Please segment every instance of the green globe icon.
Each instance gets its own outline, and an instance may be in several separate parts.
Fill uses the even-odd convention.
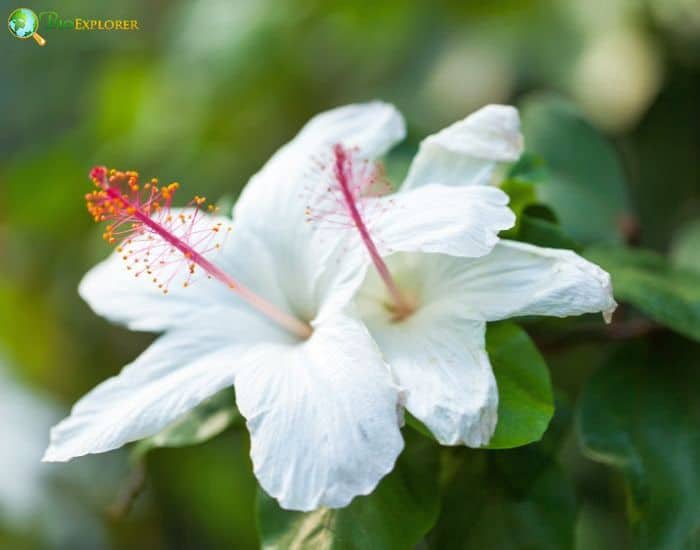
[[[37,32],[39,25],[39,19],[33,11],[27,8],[18,8],[11,13],[8,19],[8,27],[11,34],[17,38],[22,39],[34,38],[39,45],[43,46],[46,42]]]

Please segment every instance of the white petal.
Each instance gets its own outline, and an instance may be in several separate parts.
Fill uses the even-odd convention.
[[[234,225],[234,230],[222,243],[222,249],[205,254],[207,258],[224,272],[285,312],[309,320],[313,319],[324,302],[330,307],[331,301],[340,307],[349,300],[361,280],[362,272],[357,273],[358,262],[338,262],[333,255],[340,252],[329,246],[322,249],[311,240],[284,241],[288,235],[279,234],[272,247],[261,239],[261,235],[238,228]],[[119,253],[115,253],[87,273],[79,287],[79,292],[95,312],[115,322],[124,324],[133,330],[162,331],[189,324],[193,315],[212,307],[252,308],[234,291],[218,280],[208,278],[198,267],[194,280],[185,288],[183,282],[187,268],[182,264],[183,274],[172,279],[167,296],[147,277],[134,278],[133,271],[128,271]],[[334,266],[339,264],[343,269],[327,269],[325,258]],[[268,230],[273,237],[276,231]]]
[[[325,151],[334,144],[340,144],[355,151],[362,158],[372,159],[382,155],[405,135],[405,124],[401,115],[392,105],[378,101],[363,104],[354,104],[334,109],[317,115],[308,122],[295,138],[276,152],[259,172],[251,178],[234,208],[234,219],[257,227],[274,221],[277,227],[287,231],[304,219],[304,182],[306,173],[319,153]]]
[[[516,109],[510,106],[498,105],[488,105],[460,121],[423,140],[418,153],[414,159],[402,188],[408,189],[431,183],[440,183],[446,185],[471,185],[491,183],[496,176],[496,171],[502,164],[516,161],[523,150],[523,141],[520,131],[519,115]]]
[[[489,255],[476,259],[459,259],[436,255],[430,263],[420,263],[424,285],[421,291],[431,301],[443,301],[472,319],[486,321],[494,321],[516,316],[541,315],[561,317],[599,312],[608,313],[615,309],[616,304],[613,298],[610,276],[602,269],[569,250],[549,249],[518,242],[501,240]]]
[[[496,382],[485,348],[485,323],[468,319],[442,301],[432,303],[424,297],[418,310],[406,319],[396,322],[383,304],[389,303],[383,285],[374,272],[370,272],[358,295],[357,303],[361,315],[378,344],[400,387],[406,391],[406,409],[426,425],[442,444],[451,445],[465,444],[471,447],[479,447],[487,444],[496,428],[498,397]],[[420,263],[426,264],[424,270],[439,256],[420,254],[398,254],[389,258],[390,268],[405,291],[414,295],[420,286]]]
[[[142,277],[137,279],[127,269],[119,253],[113,253],[110,257],[93,268],[85,275],[79,286],[79,294],[97,314],[113,322],[123,324],[132,330],[161,331],[176,325],[188,316],[194,308],[211,303],[209,290],[212,284],[196,285],[182,291],[179,284],[165,296],[152,281]]]
[[[391,104],[376,100],[367,103],[347,105],[327,111],[315,116],[308,122],[289,146],[296,148],[303,147],[308,149],[322,143],[328,145],[339,143],[348,148],[357,149],[360,155],[366,158],[375,158],[381,156],[392,146],[405,137],[405,123],[399,111]]]
[[[141,273],[139,277],[134,276],[138,270],[128,270],[121,253],[115,252],[105,260],[90,270],[81,281],[78,291],[81,296],[95,312],[113,322],[123,324],[132,330],[161,331],[183,323],[196,310],[232,299],[232,293],[218,281],[208,279],[200,272],[194,283],[186,288],[183,285],[187,268],[184,257],[181,264],[172,263],[172,274],[176,268],[184,274],[174,276],[168,286],[168,295],[164,294],[146,273]],[[205,227],[213,227],[215,223],[230,225],[232,220],[226,218],[199,214],[206,217]],[[218,263],[227,254],[223,251],[218,253],[212,250],[204,255]],[[145,236],[135,238],[134,248],[145,247]],[[170,279],[170,274],[157,273],[161,280]],[[227,244],[223,237],[217,237],[217,243]],[[173,209],[173,216],[186,211]],[[138,244],[139,240],[143,241],[143,245]]]
[[[256,314],[227,309],[214,309],[205,316],[193,320],[192,328],[175,329],[160,337],[145,352],[118,375],[100,384],[76,403],[69,416],[52,429],[50,445],[44,456],[44,461],[66,461],[86,454],[104,452],[118,448],[126,443],[154,435],[208,397],[233,383],[236,369],[243,360],[242,355],[248,347],[260,341],[291,342],[290,337]]]
[[[359,157],[372,158],[381,154],[404,136],[404,124],[401,116],[392,105],[376,101],[370,103],[346,106],[323,113],[313,118],[292,141],[280,149],[248,183],[234,209],[234,229],[253,236],[282,269],[275,269],[284,295],[293,297],[295,314],[310,320],[318,311],[325,298],[332,297],[339,306],[348,301],[361,282],[363,275],[363,256],[356,254],[344,254],[342,250],[347,233],[343,231],[327,232],[321,234],[305,223],[305,209],[311,190],[305,188],[308,182],[308,173],[320,155],[326,153],[331,145],[338,143],[354,150]]]
[[[498,241],[498,232],[512,227],[516,218],[508,206],[508,196],[499,189],[485,186],[454,187],[432,184],[413,190],[397,193],[377,200],[382,202],[380,211],[371,226],[370,231],[376,240],[381,252],[385,254],[396,251],[411,251],[434,252],[466,257],[477,257],[488,254]]]
[[[287,509],[312,510],[320,506],[344,507],[356,496],[370,493],[382,477],[391,470],[403,446],[397,410],[400,395],[367,330],[359,321],[343,316],[328,317],[316,326],[313,336],[302,345],[294,347],[260,348],[256,350],[257,358],[237,373],[235,386],[239,409],[246,418],[251,437],[251,452],[255,473],[263,489]]]

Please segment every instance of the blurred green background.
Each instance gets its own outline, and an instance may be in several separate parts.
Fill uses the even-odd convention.
[[[84,209],[83,194],[91,188],[86,174],[95,163],[139,171],[145,176],[182,182],[183,198],[199,194],[231,204],[250,176],[315,113],[337,105],[378,98],[394,103],[407,117],[409,137],[388,159],[390,173],[401,174],[421,138],[489,103],[525,104],[526,133],[566,145],[562,163],[580,163],[581,178],[591,177],[596,198],[582,190],[581,201],[559,212],[573,235],[587,244],[619,239],[667,253],[700,216],[700,5],[695,0],[495,0],[490,2],[306,1],[125,1],[113,4],[38,0],[25,7],[57,11],[61,17],[139,19],[139,32],[85,32],[39,29],[48,43],[44,48],[4,33],[0,84],[0,454],[0,548],[255,548],[258,544],[254,504],[256,487],[249,463],[247,433],[238,425],[200,447],[155,450],[149,457],[145,490],[126,519],[116,519],[108,512],[130,481],[127,452],[81,459],[67,466],[38,464],[51,424],[82,394],[135,357],[153,337],[114,327],[92,313],[76,294],[81,275],[110,252]],[[549,362],[560,404],[554,426],[562,443],[557,459],[576,490],[574,541],[547,546],[523,536],[517,544],[449,541],[450,533],[433,533],[441,547],[578,548],[622,548],[631,544],[624,484],[620,475],[582,456],[570,417],[584,382],[620,345],[616,342],[568,338],[566,347],[551,333],[567,329],[542,322],[528,326]],[[596,181],[598,164],[608,160],[577,147],[577,127],[559,128],[553,137],[535,127],[547,118],[537,111],[542,91],[566,96],[608,137],[620,159],[619,182]],[[698,345],[676,336],[664,335],[663,345],[696,360]],[[623,202],[625,216],[599,222],[596,200],[602,208]],[[448,503],[453,513],[469,506],[456,497]],[[685,252],[692,263],[700,247],[697,241]],[[20,6],[2,0],[2,14]],[[544,515],[530,525],[559,521]],[[576,225],[576,216],[583,217],[587,230]],[[526,504],[521,514],[536,514]],[[663,355],[659,368],[669,368]]]

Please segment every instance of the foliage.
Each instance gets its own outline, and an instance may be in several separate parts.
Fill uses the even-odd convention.
[[[691,338],[700,340],[700,275],[690,270],[675,267],[661,255],[650,251],[633,250],[616,248],[594,248],[587,251],[587,257],[602,266],[611,273],[616,297],[635,306],[651,318]]]
[[[697,428],[700,417],[696,391],[699,380],[698,361],[694,355],[681,352],[666,353],[639,344],[623,348],[589,380],[579,403],[578,416],[578,429],[584,452],[593,459],[618,469],[624,477],[628,495],[628,513],[638,548],[680,549],[697,547],[700,542],[700,471],[700,435]],[[665,342],[677,350],[688,350],[687,346],[677,340]]]
[[[399,183],[421,139],[485,103],[516,103],[520,108],[526,151],[501,182],[517,215],[516,226],[502,236],[542,246],[575,249],[610,272],[619,309],[608,328],[597,316],[563,320],[524,319],[488,325],[487,344],[500,392],[499,423],[488,449],[441,448],[415,419],[407,417],[406,448],[396,467],[371,495],[357,497],[347,508],[302,514],[283,510],[257,486],[250,463],[248,436],[231,390],[214,396],[160,434],[132,446],[132,463],[124,453],[81,459],[68,466],[40,466],[37,480],[23,488],[38,507],[18,522],[0,486],[0,546],[11,548],[277,548],[616,549],[623,545],[643,549],[693,548],[700,545],[700,409],[697,405],[700,327],[700,220],[697,31],[680,2],[606,3],[605,9],[588,9],[588,2],[509,1],[492,3],[314,2],[175,2],[165,10],[151,1],[91,5],[69,0],[58,8],[62,17],[137,18],[145,32],[77,33],[40,28],[48,43],[44,49],[6,35],[0,104],[3,132],[0,141],[0,359],[39,399],[67,405],[135,358],[153,337],[109,325],[90,311],[75,292],[83,273],[107,254],[81,203],[89,168],[98,163],[138,169],[145,175],[180,181],[187,192],[205,194],[227,212],[247,180],[312,114],[331,106],[378,97],[394,103],[408,116],[408,139],[386,159],[388,176]],[[604,123],[631,110],[636,96],[657,74],[634,63],[644,48],[615,47],[628,32],[649,44],[665,78],[619,127]],[[28,410],[17,411],[27,437],[8,443],[8,429],[0,434],[4,459],[49,434],[30,428]],[[121,493],[135,499],[129,516],[113,522],[103,513]],[[127,468],[145,464],[145,487],[129,487]],[[609,102],[600,107],[585,99],[592,89]],[[564,90],[566,99],[540,90]],[[588,115],[609,128],[602,133]],[[9,481],[20,470],[8,468]]]
[[[487,348],[497,381],[499,392],[498,424],[494,435],[489,443],[488,448],[497,449],[516,447],[539,440],[546,429],[554,411],[552,391],[546,364],[524,330],[511,323],[504,323],[490,326],[487,335]]]
[[[438,467],[436,447],[425,440],[419,440],[409,437],[409,451],[400,458],[394,471],[384,478],[377,489],[370,495],[357,497],[347,508],[337,510],[321,509],[309,513],[291,512],[280,509],[275,500],[260,491],[258,499],[258,513],[262,547],[272,549],[298,549],[313,548],[319,550],[331,549],[335,550],[373,548],[410,548],[420,542],[436,521],[439,510],[438,487]]]
[[[536,189],[542,201],[552,207],[562,221],[562,227],[575,238],[585,243],[596,242],[617,242],[621,241],[620,222],[630,213],[622,168],[614,149],[584,118],[574,106],[555,97],[545,96],[534,96],[524,101],[522,109],[523,131],[528,148],[542,158],[546,164],[549,177]],[[591,224],[591,217],[594,213],[596,222]]]

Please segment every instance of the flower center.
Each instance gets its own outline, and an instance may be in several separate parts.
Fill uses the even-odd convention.
[[[405,301],[407,307],[404,309],[398,309],[394,302],[384,302],[383,305],[385,309],[389,314],[392,323],[400,323],[412,315],[419,307],[419,301],[417,296],[409,292],[402,290],[402,297]]]
[[[410,308],[406,310],[398,310],[377,270],[369,270],[356,295],[356,304],[360,317],[371,327],[392,325],[399,326],[417,320],[430,302],[430,289],[425,287],[426,281],[416,260],[416,255],[403,252],[397,252],[385,260],[404,299]]]
[[[168,294],[168,286],[182,267],[186,265],[187,275],[183,285],[188,287],[198,267],[210,278],[218,280],[263,314],[290,332],[303,339],[307,339],[313,332],[310,325],[281,310],[235,279],[205,257],[206,252],[221,248],[222,242],[213,243],[216,237],[230,232],[230,228],[223,229],[221,222],[210,224],[200,210],[206,200],[202,197],[196,197],[190,205],[194,207],[193,213],[182,213],[175,215],[170,210],[173,195],[179,186],[176,182],[159,188],[157,180],[152,180],[141,188],[136,172],[107,171],[105,167],[95,167],[89,175],[99,190],[86,194],[87,207],[96,222],[111,221],[102,237],[111,244],[121,241],[117,249],[127,263],[127,269],[134,270],[136,278],[146,272],[164,293]],[[163,271],[167,274],[159,279],[155,274]],[[210,206],[207,210],[211,212],[216,209]]]

